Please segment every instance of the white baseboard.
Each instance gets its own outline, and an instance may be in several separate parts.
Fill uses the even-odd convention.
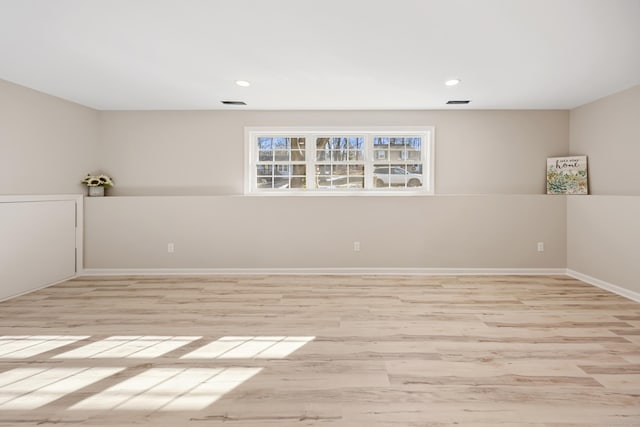
[[[562,268],[451,268],[261,268],[199,268],[135,269],[97,269],[89,268],[80,272],[78,276],[129,276],[152,275],[275,275],[566,275],[566,269]]]
[[[15,295],[4,297],[0,301],[4,301],[75,278],[80,278],[84,276],[146,276],[169,275],[320,275],[565,275],[640,303],[640,293],[635,292],[570,269],[560,268],[442,268],[305,268],[256,269],[252,268],[212,268],[200,269],[196,268],[188,269],[168,268],[170,269],[84,269],[75,276]]]
[[[636,302],[640,302],[640,293],[635,292],[590,276],[586,275],[570,269],[566,269],[566,275],[579,280],[600,288],[619,295],[632,300]]]

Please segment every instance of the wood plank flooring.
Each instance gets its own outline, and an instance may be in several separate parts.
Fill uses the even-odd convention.
[[[329,427],[546,426],[565,427],[640,426],[640,304],[564,276],[193,276],[185,277],[124,277],[80,278],[0,303],[0,426],[324,426]]]

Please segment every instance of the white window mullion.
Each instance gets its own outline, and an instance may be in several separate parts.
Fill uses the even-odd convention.
[[[258,139],[258,135],[252,133],[250,138],[251,142],[251,146],[249,150],[248,150],[251,157],[249,176],[250,181],[249,186],[252,192],[256,192],[258,187],[257,186],[257,167],[259,160]]]
[[[364,134],[365,144],[365,157],[364,161],[365,167],[365,181],[364,188],[367,190],[371,190],[375,188],[373,182],[373,161],[374,157],[373,140],[373,136],[370,134]]]
[[[305,153],[306,169],[306,183],[307,189],[313,191],[317,190],[317,187],[315,179],[315,170],[316,166],[315,151],[315,141],[316,135],[310,134],[305,134],[306,142],[306,149]]]
[[[421,155],[422,155],[423,185],[426,185],[427,192],[430,194],[435,194],[435,182],[434,184],[435,170],[434,145],[434,130],[432,129],[427,132],[425,137],[427,145],[423,147]]]

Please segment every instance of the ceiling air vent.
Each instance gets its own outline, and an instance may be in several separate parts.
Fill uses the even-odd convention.
[[[246,105],[246,103],[242,101],[220,101],[225,105]]]
[[[449,105],[460,105],[469,104],[470,102],[470,100],[451,100],[446,103]]]

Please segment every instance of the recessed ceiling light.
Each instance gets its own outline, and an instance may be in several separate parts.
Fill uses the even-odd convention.
[[[250,82],[243,80],[239,80],[235,81],[236,85],[243,87],[246,87],[250,86]]]
[[[451,80],[447,80],[445,83],[446,86],[454,86],[458,85],[461,81],[460,79],[449,79]]]

